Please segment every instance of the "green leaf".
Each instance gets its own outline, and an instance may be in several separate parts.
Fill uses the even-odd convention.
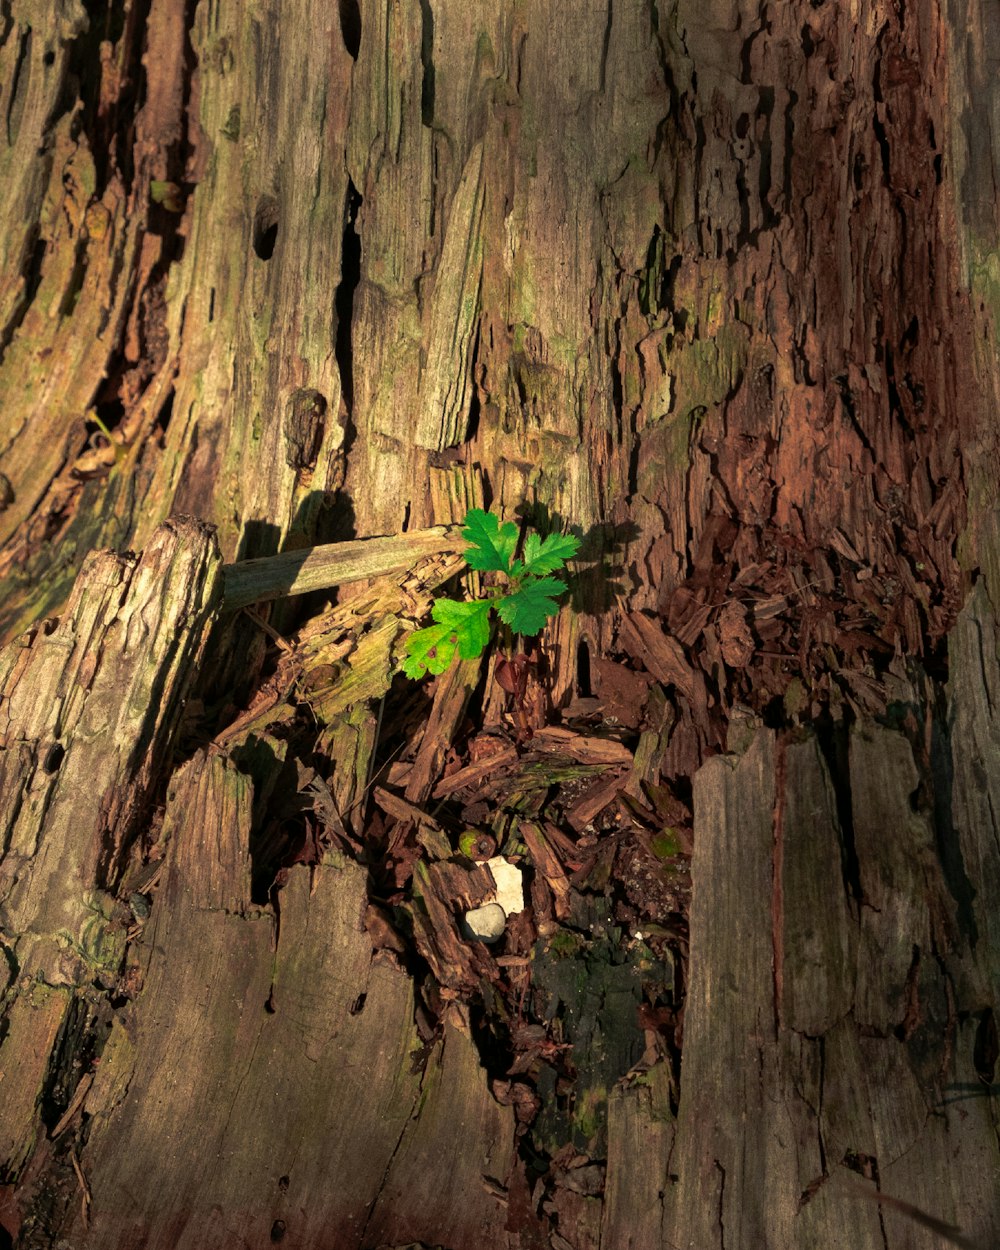
[[[526,536],[524,547],[524,568],[527,573],[534,575],[542,575],[551,573],[563,567],[566,561],[576,555],[581,540],[571,535],[550,534],[543,541],[535,531],[529,531]]]
[[[506,522],[502,525],[494,514],[478,509],[472,509],[467,513],[462,536],[473,545],[463,553],[463,557],[470,567],[480,570],[497,570],[508,571],[511,558],[517,545],[519,530],[513,522]]]
[[[557,613],[559,607],[554,598],[564,592],[567,587],[561,579],[549,577],[528,580],[514,592],[496,600],[497,609],[502,620],[517,633],[530,636],[538,634],[544,626],[547,619]]]
[[[418,680],[428,673],[439,674],[445,671],[449,666],[456,650],[457,637],[449,625],[437,624],[413,632],[406,640],[406,649],[407,655],[402,665],[402,670],[408,677]]]
[[[434,675],[444,672],[450,665],[457,649],[461,659],[472,659],[481,655],[489,640],[490,633],[489,612],[492,605],[490,601],[476,600],[465,603],[441,598],[432,605],[432,616],[437,623],[412,633],[406,641],[406,656],[401,669],[410,678],[419,679],[427,673]]]
[[[432,617],[437,621],[451,628],[456,635],[459,654],[462,659],[471,659],[480,656],[488,643],[490,634],[489,613],[493,603],[489,600],[475,600],[463,602],[440,598],[432,605]]]

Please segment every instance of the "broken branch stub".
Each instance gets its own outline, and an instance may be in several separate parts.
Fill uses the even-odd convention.
[[[327,544],[224,565],[224,607],[234,609],[291,595],[297,595],[403,571],[425,556],[463,549],[466,545],[459,535],[457,527],[439,526],[396,536],[366,538],[353,541]]]

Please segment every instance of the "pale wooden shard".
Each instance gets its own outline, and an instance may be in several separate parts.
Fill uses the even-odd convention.
[[[372,538],[317,546],[229,564],[224,567],[224,602],[228,610],[291,595],[297,595],[402,571],[429,555],[464,549],[467,544],[459,537],[457,528],[440,526],[396,536]]]

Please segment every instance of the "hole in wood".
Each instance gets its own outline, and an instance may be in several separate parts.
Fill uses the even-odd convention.
[[[278,203],[273,197],[265,196],[259,201],[255,214],[253,234],[253,249],[258,258],[265,261],[270,260],[274,253],[278,232]]]
[[[352,59],[357,60],[359,52],[361,35],[361,19],[359,6],[357,0],[340,0],[338,5],[342,37],[345,47]]]
[[[361,239],[357,224],[362,198],[350,179],[345,200],[341,260],[341,279],[334,296],[337,325],[335,344],[335,356],[341,376],[342,399],[349,419],[353,411],[353,356],[352,333],[354,296],[361,277]]]
[[[577,649],[577,693],[580,698],[587,698],[592,696],[591,681],[591,673],[589,647],[586,641],[580,640]]]
[[[974,1066],[979,1079],[987,1086],[992,1085],[1000,1052],[1000,1039],[993,1010],[987,1007],[982,1014],[977,1028],[974,1045]]]
[[[421,99],[421,119],[423,125],[429,127],[433,125],[435,98],[435,71],[433,61],[434,21],[429,0],[421,0],[421,58],[423,73]]]
[[[56,743],[51,745],[46,753],[42,766],[44,772],[49,775],[54,774],[59,768],[65,755],[65,750],[61,743]]]
[[[155,423],[157,428],[162,432],[166,432],[172,416],[175,393],[175,389],[171,387],[157,415]]]

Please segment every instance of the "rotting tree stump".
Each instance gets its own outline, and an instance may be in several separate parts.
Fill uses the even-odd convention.
[[[146,829],[144,799],[176,740],[185,696],[221,607],[219,552],[201,525],[167,524],[140,557],[95,556],[86,566],[58,624],[41,627],[2,652],[4,736],[2,905],[8,977],[1,1053],[6,1221],[26,1247],[65,1241],[79,1247],[262,1245],[285,1236],[302,1247],[539,1245],[542,1227],[517,1150],[517,1116],[484,1069],[457,993],[433,1038],[420,1037],[412,977],[366,930],[367,873],[339,853],[290,868],[272,906],[251,900],[254,781],[228,747],[200,746],[170,774],[154,835]],[[904,1212],[865,1200],[880,1191],[925,1209],[986,1245],[997,1229],[996,1042],[999,877],[994,791],[1000,786],[1000,667],[994,606],[979,585],[955,625],[947,700],[901,666],[884,719],[775,733],[749,718],[731,725],[730,752],[711,759],[696,776],[691,953],[679,1090],[667,1058],[646,1062],[606,1092],[606,1151],[599,1185],[568,1168],[549,1200],[560,1246],[913,1246],[913,1222]],[[602,1005],[605,1034],[617,1008],[634,1028],[635,998],[609,992]],[[385,578],[381,603],[400,587]]]
[[[996,696],[998,324],[997,7],[987,0],[924,3],[713,0],[566,6],[550,0],[312,0],[134,5],[12,2],[0,41],[0,588],[0,854],[0,923],[9,976],[0,1011],[0,1222],[21,1247],[243,1244],[635,1247],[910,1246],[931,1238],[889,1197],[996,1240]],[[508,708],[486,665],[469,660],[416,696],[391,682],[401,636],[459,565],[448,545],[400,570],[399,551],[487,502],[505,516],[575,528],[586,541],[571,600],[547,634],[525,700],[531,743],[510,741]],[[456,919],[486,888],[481,869],[454,855],[457,821],[501,831],[530,873],[528,906],[495,953],[464,941]],[[231,614],[215,542],[236,587],[270,558],[275,595],[328,546],[342,575],[336,597]],[[344,583],[360,551],[374,580]]]

